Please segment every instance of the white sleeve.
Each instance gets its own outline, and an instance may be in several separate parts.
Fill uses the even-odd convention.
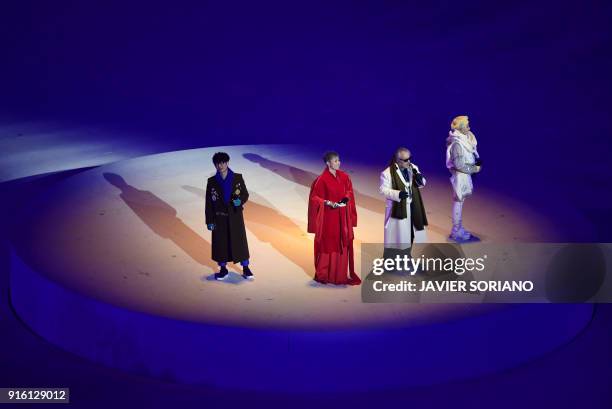
[[[454,169],[457,171],[468,174],[476,173],[476,167],[474,164],[470,164],[466,163],[466,160],[464,155],[464,151],[458,143],[452,143],[450,152]]]
[[[380,185],[379,192],[387,199],[394,200],[392,201],[400,202],[399,193],[401,191],[392,189],[392,184],[391,180],[390,173],[383,171],[380,176]]]

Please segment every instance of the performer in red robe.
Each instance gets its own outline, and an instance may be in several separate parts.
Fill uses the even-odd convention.
[[[352,185],[349,175],[339,170],[340,162],[338,152],[327,152],[324,157],[327,167],[314,181],[310,190],[308,214],[308,233],[315,233],[314,251],[315,271],[315,280],[322,283],[359,285],[361,281],[355,272],[354,266],[353,243],[353,227],[357,227],[357,213]]]

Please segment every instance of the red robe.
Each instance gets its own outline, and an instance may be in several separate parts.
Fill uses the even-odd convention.
[[[335,176],[326,168],[320,176],[316,178],[311,187],[309,199],[308,216],[308,233],[315,233],[314,251],[315,271],[315,280],[322,283],[345,284],[358,285],[361,281],[354,270],[353,241],[354,237],[353,228],[357,226],[357,215],[354,194],[350,177],[344,172],[337,170]],[[324,204],[325,200],[333,202],[339,202],[345,197],[349,199],[346,207],[333,208]]]

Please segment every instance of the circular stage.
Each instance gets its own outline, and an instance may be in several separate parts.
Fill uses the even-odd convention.
[[[60,347],[109,366],[183,382],[258,389],[293,390],[344,390],[426,384],[483,374],[520,364],[568,341],[588,323],[593,307],[586,305],[373,304],[361,303],[360,287],[326,286],[313,282],[313,236],[306,233],[306,211],[309,186],[322,169],[318,153],[308,154],[309,148],[285,145],[256,145],[198,149],[147,156],[96,168],[69,178],[52,187],[24,212],[16,240],[11,276],[11,299],[16,312],[33,330]],[[211,279],[217,267],[210,257],[210,234],[204,226],[204,191],[206,179],[215,172],[210,157],[219,149],[231,154],[230,168],[244,176],[250,195],[244,212],[255,282],[243,280],[236,266],[230,266],[230,278],[221,282]],[[465,223],[486,242],[534,242],[554,239],[552,224],[532,209],[482,189],[466,206]],[[378,195],[378,176],[381,169],[344,159],[342,168],[352,176],[358,213],[355,248],[357,267],[360,259],[359,243],[381,243],[384,202]],[[422,192],[430,223],[427,233],[428,242],[444,242],[450,228],[450,188],[447,178],[430,178]],[[236,381],[240,375],[250,380],[246,385]]]

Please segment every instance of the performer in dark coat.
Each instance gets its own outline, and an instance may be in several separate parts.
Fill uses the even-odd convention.
[[[229,168],[229,154],[222,152],[218,152],[213,155],[213,160],[217,173],[208,179],[206,190],[205,219],[208,230],[212,231],[212,259],[220,265],[220,271],[214,275],[217,280],[224,280],[228,274],[227,262],[241,263],[243,269],[243,278],[252,280],[254,276],[249,267],[249,253],[243,214],[243,207],[249,197],[248,190],[241,174],[235,173]]]

